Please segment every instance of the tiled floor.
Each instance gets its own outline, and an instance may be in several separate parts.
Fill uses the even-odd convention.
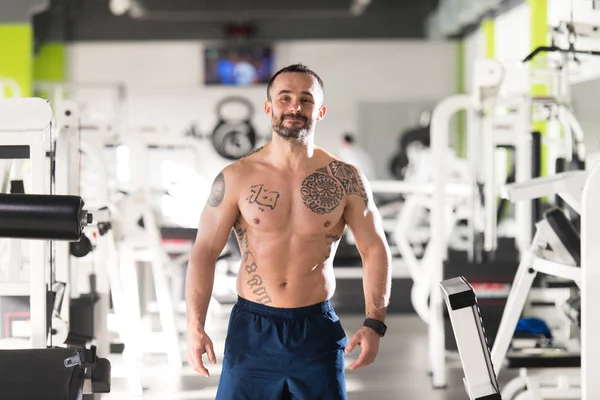
[[[416,400],[468,400],[462,382],[462,371],[456,357],[449,356],[448,369],[448,387],[444,390],[433,390],[427,371],[427,343],[426,326],[418,317],[393,315],[388,318],[388,334],[381,342],[380,352],[375,364],[357,371],[347,371],[347,388],[349,400],[393,400],[397,399]],[[214,399],[219,377],[220,365],[210,365],[211,377],[203,378],[186,366],[182,371],[170,371],[163,356],[158,355],[145,358],[143,365],[142,380],[145,388],[142,400],[193,400]],[[109,395],[103,395],[101,399],[118,400],[129,400],[133,398],[125,389],[125,380],[114,376],[123,374],[119,359],[113,358],[113,392]],[[224,316],[215,319],[209,330],[218,354],[222,354],[227,320]],[[349,337],[361,325],[362,316],[341,315],[342,322]],[[347,365],[351,364],[358,355],[358,349],[351,355],[347,356]]]

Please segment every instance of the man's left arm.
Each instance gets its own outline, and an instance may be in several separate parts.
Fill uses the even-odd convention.
[[[362,173],[353,167],[355,184],[353,190],[348,191],[347,204],[344,213],[344,218],[354,237],[356,245],[361,257],[363,266],[363,288],[365,297],[366,317],[384,323],[391,294],[391,252],[385,236],[381,217],[374,202],[373,194],[368,181]],[[379,337],[373,328],[365,327],[358,331],[349,346],[348,351],[352,351],[357,344],[362,348],[361,355],[351,369],[370,364],[374,359],[378,349],[372,346],[378,347]]]

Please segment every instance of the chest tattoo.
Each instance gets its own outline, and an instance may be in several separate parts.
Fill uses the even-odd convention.
[[[359,195],[367,205],[368,201],[365,189],[354,167],[339,161],[333,161],[326,167],[319,168],[305,178],[301,186],[300,192],[305,206],[315,213],[320,215],[332,213],[339,205],[345,195]]]
[[[250,187],[251,193],[246,199],[249,204],[258,204],[260,212],[264,212],[265,208],[275,209],[280,195],[279,192],[269,190],[265,188],[263,184],[257,184]]]

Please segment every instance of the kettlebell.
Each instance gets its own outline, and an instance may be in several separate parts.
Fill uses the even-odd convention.
[[[257,139],[257,134],[251,122],[251,118],[254,112],[252,104],[247,99],[236,96],[232,96],[224,99],[219,102],[217,106],[218,121],[212,133],[211,138],[213,146],[216,152],[223,157],[229,160],[238,160],[254,149]],[[229,119],[224,116],[223,112],[223,108],[232,103],[239,103],[248,109],[247,114],[241,118],[237,119]]]

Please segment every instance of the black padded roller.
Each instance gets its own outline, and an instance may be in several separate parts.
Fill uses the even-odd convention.
[[[30,400],[34,399],[53,400],[77,400],[81,398],[86,377],[86,368],[91,367],[92,393],[94,393],[94,382],[100,393],[109,393],[111,382],[111,368],[109,360],[98,358],[95,354],[95,349],[57,348],[46,348],[42,349],[28,349],[0,350],[0,398],[15,400]]]
[[[563,211],[557,208],[553,208],[547,211],[546,211],[544,216],[551,227],[572,257],[580,267],[581,264],[581,243],[580,234],[566,216]]]
[[[47,240],[76,241],[80,240],[86,220],[86,216],[83,210],[84,203],[81,197],[77,196],[59,195],[13,194],[0,194],[0,237],[7,238],[13,238]]]

